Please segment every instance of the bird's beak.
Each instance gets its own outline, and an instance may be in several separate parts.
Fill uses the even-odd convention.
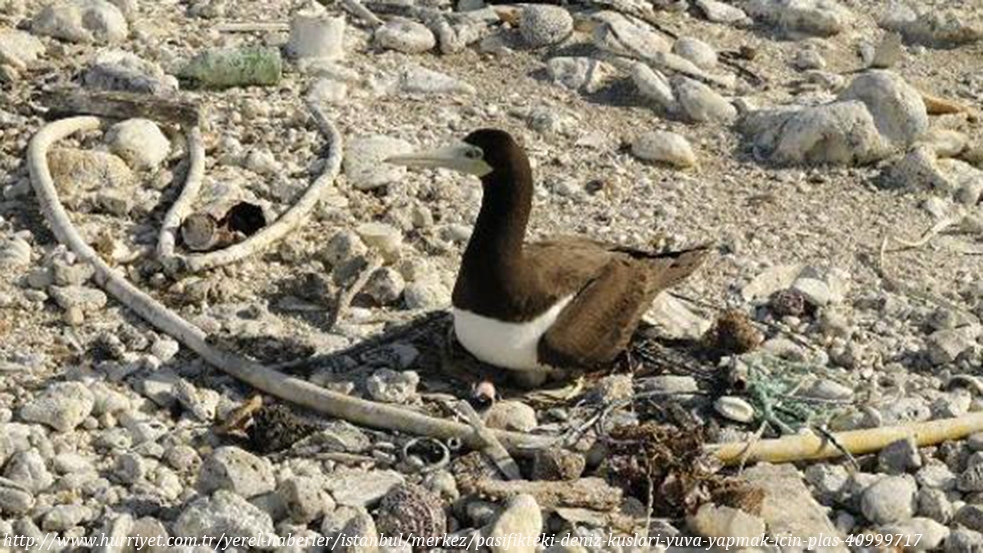
[[[480,177],[489,173],[493,170],[481,157],[469,157],[469,153],[476,149],[464,143],[458,143],[431,150],[417,152],[392,156],[383,160],[387,163],[409,167],[428,168],[444,168]]]

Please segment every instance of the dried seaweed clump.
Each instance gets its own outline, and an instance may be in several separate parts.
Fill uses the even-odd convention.
[[[289,407],[280,404],[265,405],[254,414],[252,426],[248,428],[248,434],[250,447],[254,452],[262,454],[274,452],[289,448],[291,445],[318,430],[317,426],[304,420],[293,413]]]
[[[393,488],[382,498],[376,517],[378,530],[384,534],[426,538],[443,536],[447,531],[447,519],[440,496],[415,484],[402,484]]]
[[[739,480],[715,474],[718,467],[703,451],[704,433],[700,428],[687,428],[651,423],[614,428],[608,438],[609,455],[601,467],[602,473],[612,482],[643,503],[652,505],[653,515],[663,517],[679,517],[693,514],[703,504],[709,501],[755,513],[759,512],[763,495],[760,489],[754,488]]]
[[[714,325],[703,337],[704,345],[715,354],[721,356],[747,353],[757,348],[763,342],[763,335],[751,322],[746,314],[738,310],[732,309],[724,312],[719,316]]]

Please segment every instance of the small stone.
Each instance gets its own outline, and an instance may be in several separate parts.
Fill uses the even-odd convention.
[[[291,520],[299,524],[308,524],[319,518],[327,511],[333,508],[333,502],[323,493],[319,483],[314,478],[306,477],[292,477],[281,482],[277,489],[277,493],[285,504]]]
[[[402,181],[406,174],[406,168],[402,166],[384,162],[387,158],[396,155],[410,153],[413,149],[409,143],[400,139],[379,135],[355,138],[349,142],[346,147],[343,166],[346,177],[353,187],[359,190],[370,190]]]
[[[408,403],[416,399],[417,395],[416,387],[419,383],[419,375],[414,371],[405,371],[399,372],[388,369],[380,369],[373,373],[366,381],[366,388],[369,394],[374,400],[389,403]]]
[[[879,452],[878,457],[878,462],[879,472],[896,475],[905,473],[910,470],[920,468],[922,464],[921,457],[918,449],[913,437],[894,441]]]
[[[125,162],[119,157],[110,153],[69,148],[53,148],[48,155],[49,169],[59,191],[70,196],[79,191],[118,189],[130,189],[134,179],[131,171]]]
[[[115,50],[100,51],[82,78],[86,87],[98,89],[162,95],[175,92],[178,87],[177,79],[165,73],[159,65],[151,61],[145,60],[130,52]]]
[[[601,88],[605,82],[607,77],[613,73],[613,68],[603,62],[587,56],[571,57],[562,56],[550,58],[547,63],[547,74],[552,82],[571,90],[582,90],[589,93],[595,92]]]
[[[35,506],[35,497],[28,491],[11,487],[0,486],[0,511],[7,515],[14,516],[28,513]]]
[[[520,494],[509,501],[505,508],[491,526],[487,535],[492,541],[491,549],[493,553],[534,553],[536,549],[535,543],[542,530],[543,524],[542,514],[535,498],[526,494]],[[495,537],[503,539],[495,541]]]
[[[805,471],[805,478],[807,482],[815,488],[819,500],[825,504],[832,502],[841,492],[844,488],[849,478],[849,474],[843,466],[823,463],[809,465]]]
[[[379,535],[373,519],[364,507],[358,506],[343,506],[324,517],[321,527],[321,533],[327,537],[342,536],[352,540],[353,544],[340,547],[334,547],[333,551],[341,553],[379,553],[381,549],[369,540],[377,540]]]
[[[593,16],[598,24],[594,27],[592,39],[595,45],[601,50],[619,56],[644,59],[655,57],[659,53],[669,52],[670,48],[669,42],[661,36],[644,27],[640,26],[621,14],[613,11],[603,11]]]
[[[290,37],[287,46],[287,51],[294,57],[300,59],[312,58],[326,60],[338,60],[344,58],[344,47],[345,17],[331,17],[325,13],[301,12],[294,16],[290,23]]]
[[[887,70],[872,70],[864,73],[854,79],[846,90],[839,95],[839,101],[859,100],[864,103],[873,117],[880,134],[892,144],[898,147],[910,145],[928,129],[928,116],[921,94],[907,83],[899,76]]]
[[[166,160],[170,152],[170,142],[154,122],[146,119],[131,119],[114,125],[110,129],[107,134],[106,139],[112,152],[124,160],[134,169],[155,170]]]
[[[268,539],[273,532],[273,523],[269,515],[251,504],[240,496],[232,492],[220,489],[210,496],[202,497],[189,504],[177,518],[173,525],[173,534],[177,536],[196,537],[211,536],[217,539],[222,536],[229,538],[241,536],[247,538]]]
[[[919,491],[917,498],[917,505],[916,512],[918,516],[929,518],[943,524],[947,524],[953,516],[953,507],[945,492],[939,489],[928,488],[924,488]]]
[[[436,45],[436,39],[432,31],[426,26],[418,22],[403,18],[393,18],[377,28],[374,34],[374,40],[380,47],[410,54],[424,53],[433,49]]]
[[[46,512],[41,522],[41,527],[43,531],[62,532],[76,526],[81,522],[91,516],[88,508],[82,505],[74,504],[68,505],[57,505]]]
[[[345,506],[358,507],[372,506],[390,491],[394,487],[404,483],[403,475],[391,470],[378,470],[370,472],[345,469],[347,470],[339,470],[325,476],[324,486],[331,494],[337,504]]]
[[[761,152],[772,162],[779,165],[861,165],[884,158],[890,150],[880,133],[874,119],[864,104],[858,101],[846,101],[827,104],[790,111],[772,111],[752,112],[743,119],[742,130],[745,134],[753,136]]]
[[[737,26],[750,26],[753,22],[744,11],[738,7],[715,0],[695,0],[695,4],[709,21],[719,23],[731,24]]]
[[[720,396],[714,402],[714,409],[722,416],[730,420],[741,423],[749,423],[755,419],[757,413],[753,406],[742,398],[735,396]]]
[[[440,308],[450,303],[450,293],[444,285],[437,279],[428,278],[415,281],[407,285],[403,293],[404,302],[407,308],[411,310]]]
[[[494,403],[484,414],[483,418],[485,425],[490,428],[523,432],[527,432],[538,426],[535,411],[532,407],[517,401],[507,400]]]
[[[952,521],[977,532],[983,532],[983,506],[975,504],[966,504],[957,510]]]
[[[981,333],[981,327],[977,325],[967,325],[960,328],[939,330],[928,336],[926,347],[929,359],[934,365],[944,365],[952,363],[965,351],[977,346],[977,340]]]
[[[668,79],[660,72],[654,70],[644,63],[636,63],[632,70],[632,79],[642,97],[653,101],[667,113],[674,113],[680,108]]]
[[[201,459],[198,453],[190,446],[179,444],[168,449],[164,452],[163,459],[166,463],[174,469],[180,472],[191,472],[196,471],[201,464]]]
[[[387,535],[411,537],[418,539],[431,539],[441,537],[447,533],[447,519],[441,499],[438,495],[423,487],[412,484],[403,484],[394,487],[383,497],[377,510],[375,518],[379,532]]]
[[[585,457],[579,453],[559,448],[538,449],[534,457],[531,476],[533,480],[545,480],[556,481],[577,479],[583,473],[586,463]]]
[[[363,224],[356,228],[356,232],[368,247],[377,251],[387,260],[396,260],[399,256],[403,238],[402,233],[396,228],[385,223],[369,222]]]
[[[821,70],[826,68],[826,61],[820,52],[813,48],[806,48],[798,51],[793,61],[793,66],[800,70]]]
[[[956,486],[961,492],[976,492],[983,491],[983,463],[977,463],[969,467],[959,475]]]
[[[24,405],[19,412],[22,420],[45,424],[61,432],[66,432],[72,430],[84,421],[90,414],[93,408],[95,400],[93,395],[87,386],[79,382],[63,382],[50,385],[40,396]]]
[[[330,266],[334,266],[346,263],[366,254],[368,250],[364,243],[357,233],[349,230],[341,230],[334,234],[319,254],[321,259]]]
[[[405,287],[405,282],[401,274],[394,269],[387,267],[383,267],[374,272],[370,277],[364,289],[364,293],[370,297],[378,305],[388,305],[393,303],[400,298]]]
[[[950,533],[950,529],[934,520],[927,518],[917,517],[905,522],[879,528],[879,532],[886,535],[920,536],[918,542],[909,547],[905,547],[905,551],[921,552],[926,551],[937,551]]]
[[[573,31],[574,22],[569,12],[563,7],[539,4],[524,6],[520,14],[519,27],[522,37],[531,48],[538,48],[559,43],[566,39]]]
[[[248,498],[273,491],[275,487],[275,480],[270,463],[265,459],[254,455],[238,447],[232,446],[225,446],[218,449],[203,462],[197,483],[197,488],[203,495],[217,490],[229,490],[241,496]]]
[[[761,518],[731,507],[716,505],[712,503],[706,503],[700,507],[696,514],[687,519],[687,526],[695,533],[708,538],[750,538],[763,535],[765,528],[765,523]]]
[[[917,489],[914,481],[908,477],[896,476],[885,476],[864,490],[861,499],[861,508],[865,517],[873,523],[881,525],[907,521],[913,516],[915,507],[915,496]]]
[[[107,296],[102,290],[81,286],[53,286],[48,289],[52,297],[59,306],[66,311],[75,308],[79,309],[86,313],[90,313],[98,311],[104,308],[108,300]]]
[[[644,160],[667,164],[675,167],[686,168],[696,165],[696,157],[689,143],[684,136],[664,131],[650,131],[638,136],[632,144],[632,153],[637,157]]]
[[[965,13],[949,9],[923,9],[916,13],[904,10],[887,14],[880,22],[881,26],[889,30],[899,32],[907,42],[937,48],[950,48],[983,40],[983,27]]]
[[[672,52],[690,61],[700,68],[710,70],[716,67],[718,61],[717,54],[713,47],[698,39],[689,37],[681,37],[673,43]]]
[[[404,94],[415,95],[472,95],[476,93],[476,89],[472,85],[448,75],[429,69],[414,65],[406,65],[399,71],[396,81],[396,91]]]
[[[134,484],[144,479],[147,469],[145,460],[139,455],[132,453],[127,453],[118,457],[115,464],[114,473],[117,478],[124,483],[130,485]]]
[[[0,58],[4,63],[14,65],[21,69],[28,69],[46,49],[43,43],[31,34],[17,30],[0,28]]]
[[[22,488],[36,494],[47,490],[54,482],[54,478],[48,470],[44,459],[36,449],[16,452],[5,465],[3,473],[4,477],[19,484]]]
[[[944,544],[944,553],[978,553],[983,551],[983,536],[980,532],[965,528],[960,527],[956,527],[951,530],[949,535]]]
[[[737,109],[728,101],[708,86],[695,80],[686,77],[678,76],[670,80],[682,112],[695,122],[714,122],[729,123],[737,118]]]
[[[121,42],[126,39],[129,32],[127,23],[123,13],[113,4],[104,0],[62,0],[45,6],[34,18],[31,25],[33,33],[79,43],[111,44]]]
[[[834,0],[751,0],[743,5],[748,14],[794,36],[800,35],[831,36],[842,32],[854,19],[849,10]]]
[[[316,104],[326,104],[331,105],[342,104],[346,100],[348,93],[348,83],[331,78],[320,78],[310,85],[306,97],[307,100]]]

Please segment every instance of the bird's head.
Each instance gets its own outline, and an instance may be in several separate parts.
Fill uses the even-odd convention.
[[[388,157],[385,162],[410,167],[445,168],[480,177],[484,177],[496,172],[508,171],[516,161],[516,156],[525,157],[519,146],[509,133],[496,129],[480,129],[470,133],[461,141],[436,149]]]

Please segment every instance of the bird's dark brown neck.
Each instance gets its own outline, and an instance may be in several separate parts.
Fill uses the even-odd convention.
[[[483,192],[482,205],[471,238],[463,256],[461,271],[455,288],[453,301],[455,306],[486,315],[499,315],[506,316],[511,309],[508,304],[522,286],[523,270],[523,243],[531,209],[533,189],[531,171],[525,156],[520,154],[507,169],[499,169],[482,178]]]

